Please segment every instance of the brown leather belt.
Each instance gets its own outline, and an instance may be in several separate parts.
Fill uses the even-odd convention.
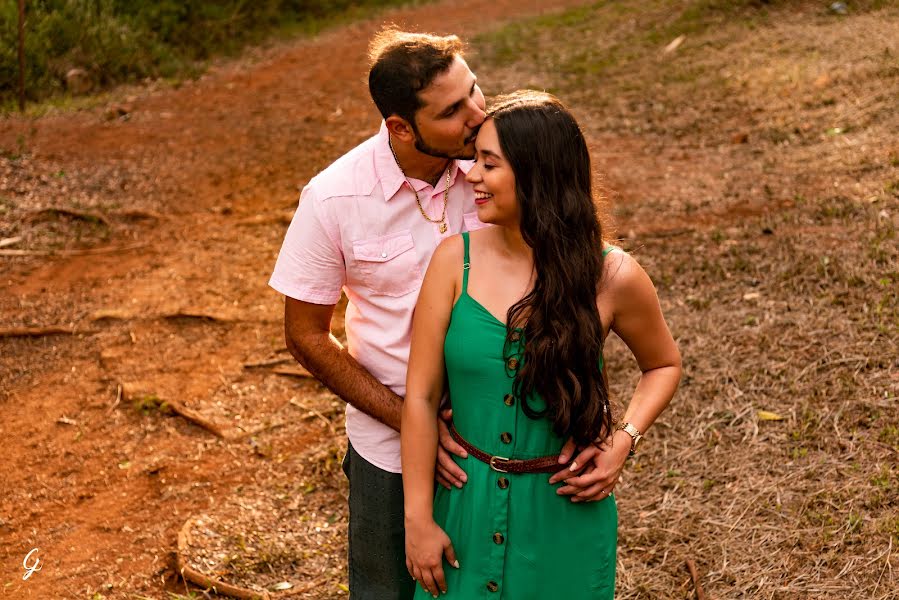
[[[554,473],[564,468],[566,465],[558,463],[558,455],[547,456],[531,459],[511,459],[504,457],[491,455],[478,449],[463,438],[456,429],[453,423],[449,423],[449,430],[452,437],[458,443],[471,455],[490,466],[496,472],[521,474],[528,473]]]

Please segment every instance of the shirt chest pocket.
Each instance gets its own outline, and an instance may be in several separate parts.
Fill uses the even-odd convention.
[[[363,286],[374,295],[402,296],[420,288],[422,276],[412,236],[409,229],[379,237],[353,242],[353,251],[360,280]]]

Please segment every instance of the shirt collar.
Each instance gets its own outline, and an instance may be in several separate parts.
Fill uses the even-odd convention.
[[[402,187],[406,180],[395,159],[389,145],[389,136],[385,122],[383,120],[377,137],[374,154],[376,176],[381,184],[385,202],[391,200]],[[463,176],[469,172],[473,165],[473,161],[454,160],[450,168],[451,172],[450,188],[454,185],[459,171],[463,172]],[[441,182],[437,182],[438,189],[442,189]],[[416,187],[416,191],[426,186]],[[414,178],[411,182],[419,183]]]

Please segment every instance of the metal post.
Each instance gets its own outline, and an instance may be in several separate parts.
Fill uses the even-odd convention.
[[[18,48],[19,70],[18,90],[19,94],[19,106],[20,112],[24,112],[25,108],[25,59],[24,36],[25,6],[25,0],[18,0]]]

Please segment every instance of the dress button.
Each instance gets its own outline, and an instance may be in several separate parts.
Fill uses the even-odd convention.
[[[514,404],[514,397],[512,394],[508,394],[506,395],[505,395],[503,400],[505,405],[508,406],[513,406]]]
[[[512,439],[512,435],[508,432],[504,432],[500,435],[500,439],[503,443],[507,444],[511,443]]]
[[[519,364],[519,362],[517,358],[516,357],[512,357],[508,359],[507,363],[507,367],[512,370],[516,370]]]
[[[497,482],[498,487],[501,489],[507,489],[509,486],[509,481],[508,479],[504,477],[500,477]]]
[[[493,540],[495,544],[500,545],[504,542],[504,536],[500,533],[496,532],[493,536]]]
[[[498,584],[494,581],[488,581],[486,585],[487,589],[491,592],[495,592],[498,591]]]
[[[516,330],[511,333],[510,338],[511,341],[515,342],[519,341],[521,336],[520,332]]]

